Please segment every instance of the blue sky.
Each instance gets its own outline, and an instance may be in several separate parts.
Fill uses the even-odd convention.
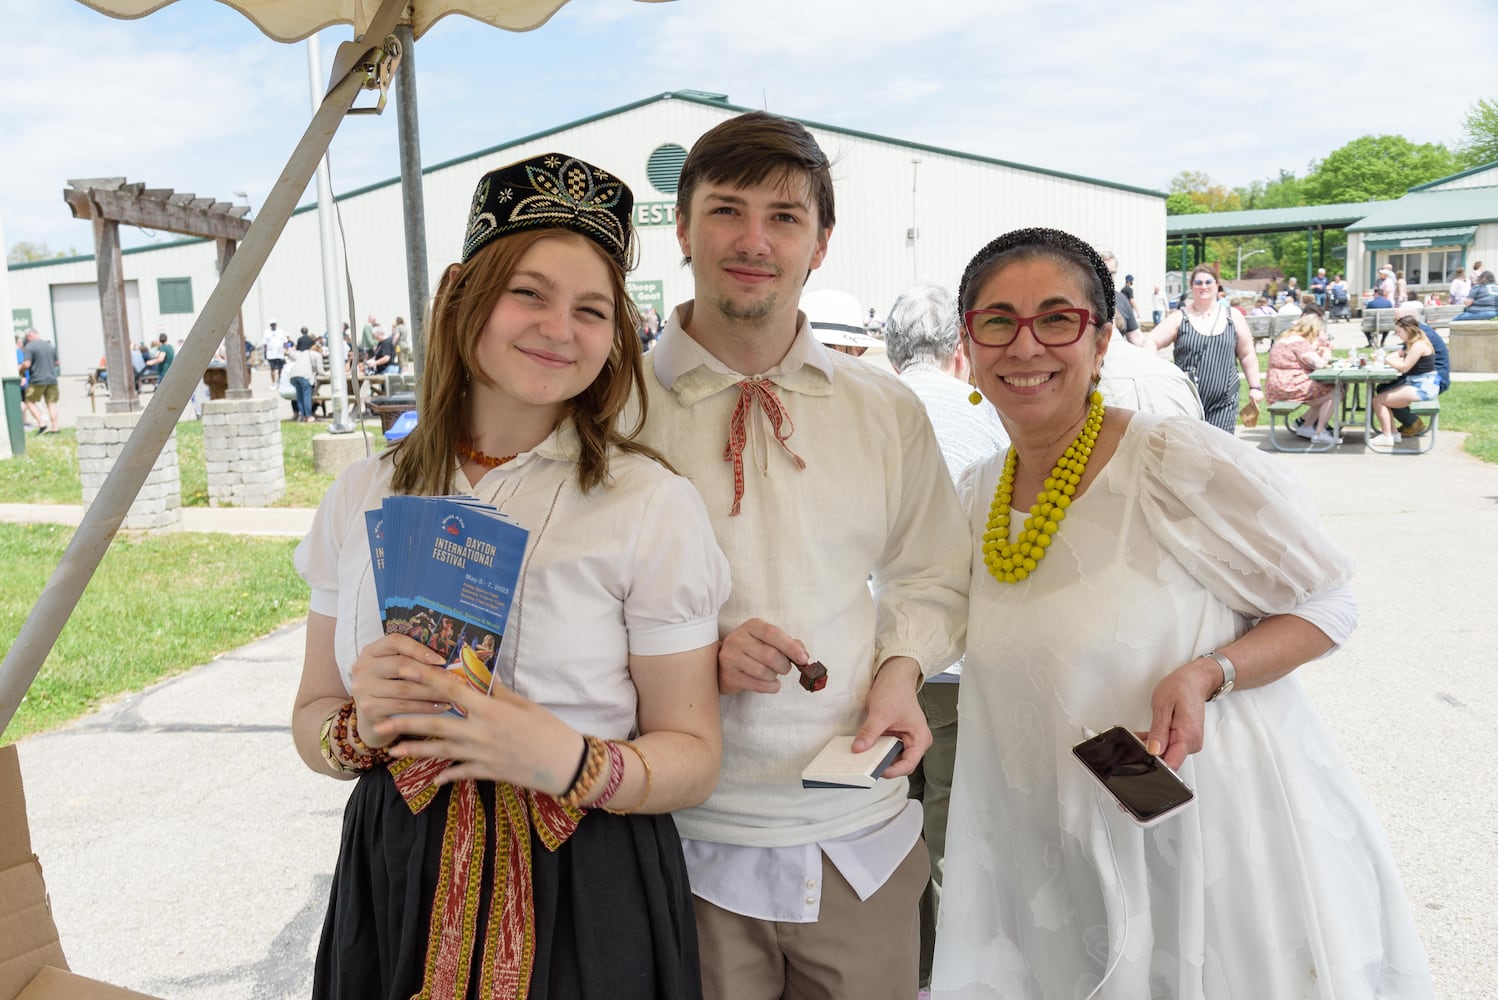
[[[1326,16],[1302,3],[1267,0],[1250,6],[1137,0],[1110,8],[1084,0],[934,0],[760,0],[752,5],[704,0],[649,5],[621,0],[574,0],[540,30],[510,34],[456,15],[443,20],[416,44],[422,151],[427,166],[665,91],[689,89],[726,93],[734,104],[1159,190],[1181,169],[1203,170],[1228,187],[1295,171],[1361,134],[1390,132],[1454,145],[1465,112],[1478,97],[1498,97],[1491,22],[1472,1],[1430,0],[1393,17]],[[0,0],[9,60],[0,71],[0,219],[7,247],[23,239],[57,250],[91,250],[89,224],[71,219],[60,193],[69,178],[115,176],[228,200],[240,190],[258,207],[311,116],[306,45],[273,43],[230,7],[204,0],[181,0],[137,21],[114,20],[70,0]],[[346,121],[332,147],[333,188],[345,191],[398,174],[394,108]],[[352,30],[345,26],[321,33],[324,70]],[[150,234],[122,232],[127,247],[150,241]]]

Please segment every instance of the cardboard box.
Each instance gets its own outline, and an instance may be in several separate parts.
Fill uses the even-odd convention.
[[[39,860],[32,851],[18,756],[15,745],[0,746],[0,1000],[153,1000],[145,995],[69,973],[51,911]]]

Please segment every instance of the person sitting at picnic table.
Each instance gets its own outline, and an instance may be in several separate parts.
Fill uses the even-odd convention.
[[[1444,339],[1434,328],[1424,322],[1422,318],[1423,311],[1417,300],[1410,300],[1396,308],[1396,317],[1409,316],[1415,319],[1432,346],[1436,372],[1439,380],[1439,393],[1445,393],[1451,386],[1451,373],[1449,351]],[[1424,419],[1416,415],[1407,407],[1391,407],[1392,413],[1399,426],[1399,432],[1402,437],[1409,438],[1418,436],[1428,429]]]
[[[1384,294],[1381,288],[1375,288],[1370,291],[1364,303],[1364,309],[1394,308],[1394,302]]]
[[[1434,400],[1440,392],[1440,378],[1437,372],[1434,347],[1413,316],[1401,316],[1396,321],[1392,335],[1403,344],[1402,350],[1388,356],[1384,363],[1402,374],[1397,380],[1377,386],[1371,404],[1380,429],[1369,439],[1374,440],[1381,436],[1392,440],[1394,418],[1391,410],[1418,401]]]
[[[1276,310],[1270,303],[1267,296],[1260,295],[1253,308],[1248,315],[1253,316],[1272,316],[1276,315]]]
[[[1465,311],[1453,318],[1453,322],[1498,318],[1498,285],[1494,284],[1494,275],[1492,271],[1486,270],[1475,276],[1469,295],[1465,300]]]
[[[1313,381],[1309,373],[1326,366],[1331,361],[1331,348],[1325,337],[1325,330],[1321,317],[1312,313],[1306,313],[1296,320],[1271,346],[1268,356],[1268,370],[1266,380],[1266,399],[1271,403],[1290,400],[1305,403],[1308,409],[1307,419],[1294,428],[1295,433],[1318,444],[1335,444],[1337,439],[1325,430],[1337,404],[1337,393],[1334,386]]]
[[[175,358],[175,350],[169,342],[169,337],[164,331],[158,334],[157,343],[146,358],[147,368],[155,373],[159,379],[165,379]]]
[[[377,326],[373,332],[377,342],[370,359],[360,364],[360,371],[366,374],[374,375],[399,374],[399,364],[396,345],[389,334]]]

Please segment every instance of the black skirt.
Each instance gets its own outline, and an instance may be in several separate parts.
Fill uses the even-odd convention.
[[[692,901],[678,834],[670,815],[614,815],[592,809],[555,853],[531,835],[536,948],[529,995],[534,1000],[699,1000],[702,996]],[[441,788],[436,799],[419,815],[412,815],[386,768],[378,768],[360,777],[346,807],[341,847],[316,963],[313,996],[319,1000],[408,1000],[421,989],[431,913],[451,786]],[[488,825],[480,912],[469,996],[476,996],[483,929],[493,891],[494,785],[479,783]]]

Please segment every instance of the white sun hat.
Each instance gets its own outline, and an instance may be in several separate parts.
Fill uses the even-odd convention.
[[[813,334],[820,343],[829,345],[870,348],[881,342],[864,332],[865,311],[851,294],[836,289],[825,289],[803,294],[799,306],[806,315]]]

